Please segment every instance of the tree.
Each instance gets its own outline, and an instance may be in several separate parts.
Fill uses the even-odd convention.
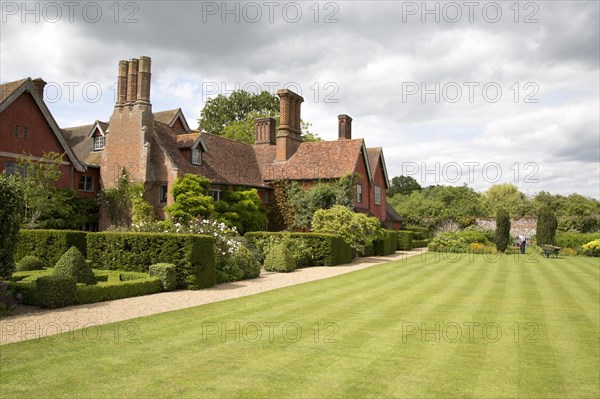
[[[18,240],[20,226],[25,214],[23,188],[17,177],[0,174],[0,278],[8,279],[12,274],[15,268],[14,255]]]
[[[214,206],[212,201],[212,197],[206,194],[210,186],[210,180],[203,176],[191,174],[186,174],[175,180],[172,188],[172,192],[174,199],[174,203],[164,208],[170,219],[175,223],[189,224],[194,219],[199,216],[207,218],[211,216],[214,212]]]
[[[70,189],[56,189],[53,196],[48,202],[46,207],[43,211],[38,220],[39,227],[46,229],[72,229],[76,230],[87,224],[97,222],[98,218],[98,201],[94,198],[85,198],[79,197],[75,191]]]
[[[356,250],[359,256],[364,254],[368,246],[381,236],[382,230],[379,221],[374,217],[369,217],[364,214],[352,212],[349,208],[340,205],[336,205],[329,209],[320,209],[315,212],[312,223],[313,231],[326,233],[339,234],[343,240]]]
[[[206,104],[201,113],[201,117],[199,120],[199,128],[206,132],[219,135],[223,134],[224,128],[233,122],[238,122],[243,121],[252,123],[253,130],[253,118],[249,120],[248,116],[253,115],[272,116],[279,113],[279,99],[274,95],[266,91],[256,94],[241,90],[235,90],[227,97],[221,94],[214,98],[207,100]]]
[[[496,217],[496,228],[494,236],[494,242],[498,251],[500,252],[504,252],[509,244],[511,224],[509,213],[504,209],[498,209]]]
[[[525,216],[534,214],[534,210],[532,205],[526,195],[518,190],[518,187],[513,184],[508,183],[506,184],[499,184],[491,186],[485,194],[483,198],[485,206],[489,215],[495,214],[498,209],[504,209],[514,216]]]
[[[216,219],[230,226],[234,226],[240,234],[250,231],[256,231],[263,230],[266,225],[267,221],[266,211],[258,194],[256,189],[238,190],[230,188],[225,188],[222,192],[221,199],[214,204]]]
[[[254,119],[268,117],[275,118],[277,125],[279,114],[279,100],[277,96],[264,91],[259,94],[255,94],[239,90],[234,92],[228,97],[221,95],[207,101],[205,106],[201,113],[201,117],[199,121],[199,129],[247,144],[253,144],[255,140],[255,130]],[[322,141],[316,133],[309,132],[310,124],[301,120],[302,141]]]
[[[554,243],[555,235],[558,223],[556,216],[552,209],[548,207],[543,207],[539,209],[537,221],[536,231],[537,245],[553,245]]]
[[[387,193],[388,196],[392,196],[396,194],[406,195],[410,195],[414,191],[418,191],[422,189],[421,185],[412,177],[402,175],[391,178],[391,185]]]
[[[38,227],[38,220],[48,208],[49,204],[54,200],[56,191],[54,183],[60,179],[63,173],[60,170],[60,166],[63,160],[63,156],[55,152],[44,153],[39,161],[35,161],[31,155],[25,155],[17,158],[17,166],[20,170],[22,174],[22,190],[24,197],[25,211],[24,226],[27,228],[34,228]]]

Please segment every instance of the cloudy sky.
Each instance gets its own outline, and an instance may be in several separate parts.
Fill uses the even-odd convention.
[[[41,2],[29,3],[2,1],[0,80],[6,82],[29,76],[47,80],[46,100],[61,128],[108,119],[113,109],[118,61],[144,55],[152,57],[152,101],[155,112],[180,107],[194,129],[206,99],[239,88],[275,91],[286,86],[305,97],[301,115],[324,140],[337,139],[337,114],[345,113],[353,117],[353,137],[364,137],[369,147],[383,146],[390,177],[404,174],[416,178],[422,185],[467,183],[481,192],[494,183],[515,182],[523,192],[532,195],[541,190],[564,194],[576,192],[600,199],[600,59],[599,1],[441,2],[434,1],[230,2],[155,1]]]

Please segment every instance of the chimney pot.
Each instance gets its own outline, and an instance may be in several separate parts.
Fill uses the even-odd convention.
[[[342,140],[346,139],[348,140],[352,138],[351,131],[352,118],[346,114],[342,114],[338,116],[338,140]]]
[[[301,96],[288,89],[277,90],[277,94],[280,98],[280,123],[276,137],[276,160],[281,161],[287,161],[295,152],[302,141],[301,136],[300,122],[301,118],[300,114],[301,108],[301,104],[304,100]]]
[[[44,98],[44,89],[46,85],[46,83],[43,79],[39,78],[35,78],[37,79],[33,79],[32,82],[38,94],[43,101]]]
[[[150,57],[144,56],[139,58],[139,62],[137,76],[138,79],[137,84],[137,102],[145,104],[150,104],[150,94],[151,72],[151,61]]]
[[[137,98],[137,80],[138,68],[139,60],[134,58],[129,61],[128,64],[127,89],[127,104],[132,105],[136,102]]]
[[[271,118],[261,118],[254,120],[255,126],[255,144],[263,144],[276,145],[276,138],[275,133],[276,123],[275,119]]]

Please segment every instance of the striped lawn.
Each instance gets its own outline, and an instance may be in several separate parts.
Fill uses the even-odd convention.
[[[595,398],[600,396],[599,331],[599,258],[567,257],[547,260],[535,255],[490,257],[464,255],[439,258],[432,254],[381,265],[345,275],[232,300],[0,347],[0,397],[19,397],[360,397]]]

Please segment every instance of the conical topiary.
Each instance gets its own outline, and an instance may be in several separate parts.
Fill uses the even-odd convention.
[[[82,283],[88,285],[93,285],[97,282],[92,270],[81,253],[76,247],[72,246],[68,251],[63,254],[55,266],[53,274],[63,276],[70,276],[75,277],[78,283]]]

